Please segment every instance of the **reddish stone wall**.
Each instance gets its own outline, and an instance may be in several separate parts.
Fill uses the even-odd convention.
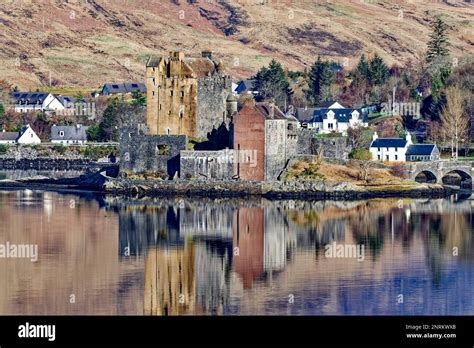
[[[248,101],[235,117],[234,122],[234,145],[235,157],[237,160],[234,164],[234,173],[240,176],[240,179],[245,180],[263,181],[265,179],[264,175],[265,161],[265,118],[260,112],[255,109],[253,102]],[[256,151],[256,159],[254,154],[252,155],[255,159],[255,163],[242,161],[243,158],[247,151]]]
[[[245,288],[251,288],[253,281],[259,277],[263,273],[264,253],[264,210],[261,208],[241,208],[234,212],[233,223],[233,249],[234,253],[233,260],[233,269],[241,278]]]

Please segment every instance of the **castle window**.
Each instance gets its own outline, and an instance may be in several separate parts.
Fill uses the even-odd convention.
[[[170,91],[170,95],[172,98],[173,94],[173,90]]]
[[[154,98],[155,94],[155,91],[152,91],[152,95]]]
[[[167,135],[170,135],[170,128],[167,128],[166,131]]]
[[[181,91],[180,93],[181,97],[184,97],[184,91]]]
[[[184,112],[182,111],[180,111],[179,116],[181,118],[183,118],[184,114]]]
[[[164,145],[165,144],[161,145],[157,145],[156,150],[157,154],[160,155],[169,155],[170,151],[170,147],[168,145]],[[169,129],[168,130],[169,132]]]
[[[160,103],[159,105],[159,110],[163,109],[162,108],[162,105]]]

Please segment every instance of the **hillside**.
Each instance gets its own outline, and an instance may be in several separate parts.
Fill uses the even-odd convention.
[[[107,81],[143,80],[145,60],[150,53],[160,54],[175,49],[180,49],[191,55],[197,55],[201,50],[212,49],[215,57],[222,60],[231,74],[237,79],[249,76],[274,57],[291,69],[302,69],[313,62],[318,55],[336,60],[349,67],[355,64],[362,53],[378,53],[391,64],[415,59],[423,52],[430,31],[429,24],[433,15],[442,15],[450,27],[453,56],[459,56],[474,53],[474,4],[458,0],[440,1],[411,0],[375,1],[345,0],[319,1],[276,1],[140,0],[7,0],[0,3],[0,78],[23,88],[33,88],[50,83],[78,87],[97,87]]]

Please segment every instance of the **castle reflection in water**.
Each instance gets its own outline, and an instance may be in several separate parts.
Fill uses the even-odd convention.
[[[38,244],[38,262],[19,259],[0,259],[0,275],[4,282],[0,290],[0,314],[58,315],[71,314],[143,315],[474,315],[474,241],[473,198],[468,196],[446,199],[410,200],[384,199],[352,202],[244,199],[171,198],[137,199],[86,194],[72,194],[24,190],[20,191],[0,191],[0,242]],[[342,245],[363,245],[365,253],[363,262],[351,257],[332,258],[325,256],[325,246],[335,243]]]
[[[413,201],[383,200],[360,202],[322,202],[247,200],[206,200],[162,199],[139,202],[118,202],[120,243],[118,252],[121,259],[144,256],[145,260],[144,314],[161,315],[205,314],[238,314],[245,308],[253,314],[262,314],[261,309],[280,314],[285,310],[290,314],[297,308],[296,313],[317,314],[321,311],[341,311],[341,306],[356,307],[360,297],[375,296],[381,304],[369,307],[382,315],[385,309],[394,314],[417,313],[417,306],[424,306],[409,296],[414,292],[418,298],[423,290],[414,283],[429,281],[435,288],[440,285],[452,265],[459,260],[469,261],[468,277],[457,282],[472,282],[474,270],[471,263],[473,255],[471,201],[454,202],[447,200]],[[348,245],[364,245],[367,253],[365,262],[359,263],[352,259],[329,259],[324,256],[324,247],[335,241]],[[385,293],[375,290],[378,277],[388,277],[391,281],[379,284],[385,288]],[[406,294],[407,307],[397,306],[395,299],[399,293]],[[305,300],[303,305],[290,307],[289,296]],[[445,293],[446,299],[456,295]]]

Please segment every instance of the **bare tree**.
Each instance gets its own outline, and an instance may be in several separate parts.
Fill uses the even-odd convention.
[[[441,116],[441,120],[442,120],[444,136],[446,140],[450,141],[451,145],[452,158],[458,159],[459,141],[464,142],[468,136],[470,119],[468,114],[464,111],[464,104],[465,98],[463,90],[457,86],[451,86],[446,89],[446,105],[442,107]]]

